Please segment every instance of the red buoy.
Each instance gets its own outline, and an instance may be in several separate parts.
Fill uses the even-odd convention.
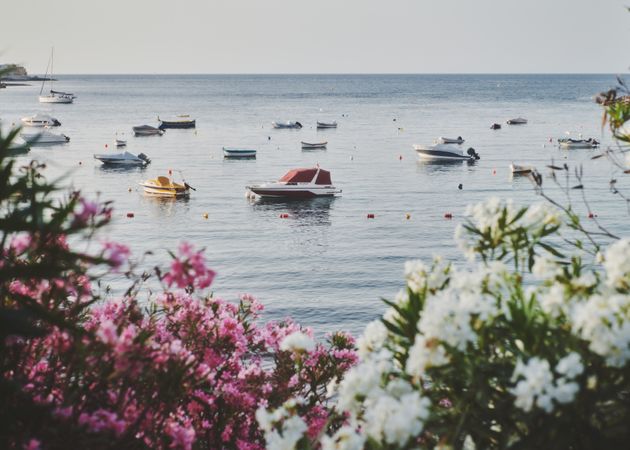
[[[375,214],[371,213],[368,213],[367,216],[368,219],[373,219],[375,218]]]
[[[281,213],[279,217],[283,219],[289,218],[289,214],[287,213]]]
[[[588,218],[592,219],[597,217],[597,215],[591,212],[589,212],[588,217]]]
[[[445,213],[444,216],[445,219],[452,219],[453,215],[452,217],[452,213]]]
[[[132,218],[136,215],[132,212],[128,212],[126,216],[128,217],[126,218]]]

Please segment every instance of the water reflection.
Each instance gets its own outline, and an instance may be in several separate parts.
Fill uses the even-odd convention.
[[[146,206],[144,209],[152,218],[177,217],[178,218],[186,215],[190,209],[190,196],[180,197],[164,197],[145,194],[141,192],[142,204]]]
[[[146,170],[147,166],[130,166],[120,165],[102,164],[95,169],[99,171],[106,173],[141,173]]]
[[[454,170],[463,166],[467,167],[471,167],[475,165],[476,161],[474,160],[433,160],[417,159],[417,166],[418,172],[430,174],[437,173],[451,172]]]
[[[303,227],[327,225],[331,225],[330,216],[330,211],[336,199],[335,197],[321,197],[317,198],[298,200],[263,198],[249,199],[254,211],[274,212],[280,215],[287,215],[285,218],[290,221],[291,226]]]

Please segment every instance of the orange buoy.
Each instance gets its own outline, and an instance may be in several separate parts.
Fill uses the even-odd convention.
[[[130,186],[128,189],[128,192],[132,192],[132,188]]]
[[[204,219],[208,219],[209,216],[208,213],[203,213],[202,216]]]
[[[453,215],[452,217],[452,213],[445,213],[444,216],[445,219],[452,219]]]
[[[373,219],[375,218],[375,214],[371,213],[368,213],[367,216],[368,219]]]
[[[128,212],[126,216],[128,217],[126,218],[132,218],[136,215],[132,212]]]
[[[409,213],[407,213],[405,217],[406,217],[407,221],[408,220],[411,218],[411,214]]]

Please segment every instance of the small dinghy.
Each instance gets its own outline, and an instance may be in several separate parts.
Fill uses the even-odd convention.
[[[490,128],[490,129],[495,130],[501,129],[501,125],[497,123],[493,123]]]
[[[529,174],[535,170],[536,169],[532,166],[524,165],[519,165],[512,163],[511,162],[510,167],[511,173],[514,175],[525,175]]]
[[[302,141],[301,144],[302,149],[325,149],[327,146],[327,141],[324,142],[312,143]]]
[[[127,141],[126,140],[122,140],[116,139],[115,142],[116,147],[125,147],[127,145]]]
[[[170,129],[183,129],[196,128],[196,119],[190,119],[190,115],[178,115],[175,119],[171,120],[161,120],[159,116],[157,118],[160,123],[158,128],[161,130]]]
[[[230,147],[223,147],[223,153],[225,158],[256,158],[257,150],[253,149],[236,148]]]
[[[507,121],[506,123],[510,125],[517,125],[526,124],[528,123],[527,119],[523,118],[517,118],[508,120]]]
[[[51,144],[57,144],[66,143],[70,141],[69,137],[63,134],[55,134],[45,129],[41,131],[33,133],[22,133],[21,135],[24,140],[31,146]]]
[[[317,121],[317,129],[324,129],[333,128],[337,128],[337,123],[336,121],[330,122],[323,122]]]
[[[45,114],[36,114],[29,117],[25,117],[21,118],[21,122],[26,126],[33,127],[52,127],[61,126],[61,122],[55,118],[49,115]]]
[[[273,128],[278,129],[300,129],[302,128],[302,124],[300,122],[296,121],[289,121],[285,122],[272,122],[272,124]]]
[[[420,159],[439,161],[443,161],[466,160],[470,161],[479,160],[480,157],[474,149],[470,147],[465,154],[463,150],[460,146],[453,144],[435,144],[430,146],[418,145],[414,145],[414,150],[417,152]]]
[[[316,167],[314,168],[303,168],[291,170],[276,182],[265,183],[257,185],[245,186],[249,193],[262,197],[277,198],[302,199],[316,197],[331,197],[342,192],[335,188],[332,184],[330,172]]]
[[[600,143],[595,138],[583,139],[562,138],[558,139],[558,143],[561,148],[572,149],[583,149],[594,148],[598,147]]]
[[[466,141],[460,136],[456,137],[458,138],[451,138],[441,137],[438,139],[438,143],[443,144],[462,144]]]
[[[141,126],[136,126],[132,128],[135,136],[151,136],[158,135],[160,136],[164,134],[164,131],[158,128],[147,125],[143,125]]]
[[[171,178],[164,176],[159,176],[156,178],[147,180],[139,185],[143,187],[145,193],[152,196],[176,198],[185,197],[189,195],[191,189],[195,190],[183,180],[181,184],[173,182]]]
[[[143,153],[136,155],[126,151],[125,152],[116,154],[93,154],[94,158],[100,161],[105,165],[126,166],[138,166],[143,167],[149,164],[152,161]]]

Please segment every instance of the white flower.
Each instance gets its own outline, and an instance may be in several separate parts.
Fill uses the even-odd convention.
[[[510,392],[516,397],[515,406],[527,412],[531,411],[534,404],[548,412],[552,412],[552,404],[549,394],[553,388],[553,375],[548,361],[537,357],[533,357],[525,364],[519,359],[511,379],[515,380],[522,378]]]
[[[427,368],[441,366],[448,363],[449,359],[443,346],[436,341],[427,342],[426,338],[422,334],[417,334],[414,343],[410,349],[405,369],[408,374],[412,376],[419,377],[423,376]]]
[[[589,288],[597,284],[597,279],[594,273],[590,271],[586,271],[585,273],[576,278],[571,278],[571,284],[574,288],[578,289],[583,288]]]
[[[571,352],[566,356],[559,361],[555,368],[556,372],[569,378],[574,378],[582,373],[584,369],[581,359],[580,355],[575,352]]]
[[[548,361],[534,356],[525,364],[519,359],[512,377],[513,381],[519,380],[515,387],[509,391],[516,397],[515,406],[527,412],[531,411],[534,405],[549,413],[553,411],[554,402],[564,404],[572,402],[579,389],[578,383],[569,380],[582,373],[583,367],[580,357],[577,353],[571,353],[559,361],[556,367],[556,372],[566,375],[555,380]]]
[[[611,245],[605,252],[605,259],[603,264],[606,271],[606,283],[610,286],[617,288],[627,288],[630,283],[630,239],[624,238]]]
[[[553,285],[546,291],[538,295],[540,305],[543,311],[554,318],[558,318],[563,314],[567,314],[568,303],[565,300],[565,289],[564,285],[558,283]]]
[[[545,256],[536,256],[532,268],[532,274],[538,278],[543,279],[551,279],[558,275],[562,273],[560,266],[556,262]]]
[[[315,347],[315,343],[313,339],[305,333],[297,331],[286,336],[282,341],[280,345],[280,350],[285,351],[292,351],[296,352],[307,351],[312,351]]]
[[[444,264],[441,257],[434,257],[433,267],[429,267],[419,260],[407,261],[405,264],[405,274],[407,285],[412,292],[417,293],[421,291],[426,286],[429,290],[434,290],[442,287],[448,278],[449,264]]]
[[[300,440],[308,428],[304,420],[297,416],[291,416],[283,422],[281,432],[275,429],[269,432],[265,433],[266,448],[270,450],[294,450],[298,441]]]
[[[361,337],[357,341],[357,345],[359,356],[363,358],[367,356],[370,352],[375,352],[381,349],[387,338],[388,334],[387,329],[381,320],[376,320],[369,323],[366,327]]]
[[[326,436],[322,437],[321,442],[321,450],[363,450],[366,438],[366,437],[356,432],[354,428],[346,425],[340,428],[332,437]]]
[[[420,435],[424,426],[424,422],[429,415],[430,400],[420,396],[419,392],[413,391],[398,398],[385,394],[378,397],[368,404],[365,413],[365,428],[368,435],[379,441],[383,438],[386,443],[403,447],[409,439]]]
[[[338,386],[337,391],[339,395],[337,403],[338,407],[342,410],[349,411],[358,410],[361,406],[361,399],[368,397],[377,397],[383,392],[382,383],[385,375],[391,371],[393,367],[393,354],[384,348],[378,352],[370,354],[369,358],[365,359],[359,364],[348,371]]]

